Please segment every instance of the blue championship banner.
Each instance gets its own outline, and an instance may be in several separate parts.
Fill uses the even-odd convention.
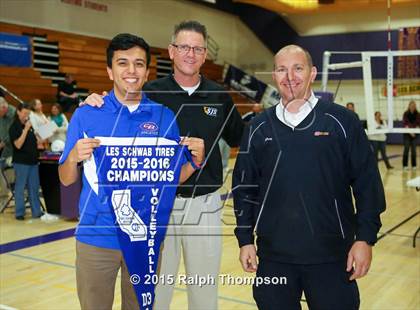
[[[151,310],[154,302],[154,289],[157,277],[156,273],[161,243],[165,235],[177,188],[181,167],[184,162],[184,147],[179,145],[177,141],[159,137],[94,137],[101,141],[99,146],[94,152],[94,163],[97,167],[99,197],[107,202],[111,209],[117,229],[118,237],[125,261],[130,274],[130,279],[136,293],[140,309]]]
[[[6,33],[0,33],[0,65],[4,66],[23,67],[32,67],[32,61],[31,42],[30,37],[26,36],[10,34]]]

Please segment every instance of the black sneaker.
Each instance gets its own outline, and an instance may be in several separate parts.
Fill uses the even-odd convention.
[[[16,216],[16,218],[15,216],[16,220],[23,221],[24,220],[24,216]]]

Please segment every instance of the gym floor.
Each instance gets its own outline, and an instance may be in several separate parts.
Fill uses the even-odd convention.
[[[0,309],[79,309],[76,287],[75,272],[75,240],[72,235],[77,222],[62,220],[47,223],[29,217],[23,222],[14,220],[14,207],[9,207],[0,216]],[[420,225],[420,192],[406,186],[407,180],[418,177],[420,170],[403,171],[401,163],[402,148],[398,146],[388,146],[387,151],[395,168],[387,171],[382,161],[379,164],[387,200],[387,210],[382,216],[383,225],[379,234],[379,241],[374,248],[373,263],[368,275],[364,278],[358,281],[361,297],[361,309],[420,309],[420,236],[417,237],[417,247],[413,248],[413,236]],[[220,274],[241,278],[251,276],[242,271],[238,259],[239,250],[233,232],[235,222],[232,206],[232,198],[225,201],[223,215],[224,229],[223,254]],[[256,309],[250,285],[230,285],[219,283],[219,309]],[[175,291],[171,309],[187,309],[186,286],[177,285]],[[115,295],[114,308],[120,310],[120,287],[117,283]],[[229,176],[225,185],[220,191],[222,195],[227,193],[230,183]],[[234,166],[234,160],[230,160],[230,167]],[[306,303],[302,302],[303,309],[307,309]],[[181,266],[179,273],[185,273]]]

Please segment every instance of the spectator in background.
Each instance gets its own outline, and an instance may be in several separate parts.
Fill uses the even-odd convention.
[[[404,140],[403,163],[403,169],[408,171],[408,158],[409,150],[411,147],[411,165],[413,170],[416,170],[416,139],[417,135],[413,133],[406,133],[402,135]],[[406,128],[420,128],[420,114],[417,110],[416,104],[414,100],[411,100],[406,111],[404,112],[403,117],[403,126]]]
[[[25,213],[24,192],[26,186],[29,194],[29,199],[33,218],[38,218],[42,216],[42,212],[40,207],[39,194],[39,190],[40,186],[39,181],[38,162],[37,139],[29,119],[30,109],[30,105],[26,103],[20,103],[17,108],[15,119],[9,130],[10,141],[13,143],[13,164],[16,176],[15,181],[15,200],[16,210],[15,216],[17,220],[24,220]]]
[[[346,108],[351,111],[355,113],[356,117],[358,118],[361,123],[363,128],[366,129],[367,129],[367,121],[365,120],[361,120],[359,116],[355,111],[355,106],[353,102],[349,102],[346,104]]]
[[[66,141],[66,134],[68,125],[68,121],[65,115],[61,112],[61,108],[59,104],[56,103],[52,105],[51,110],[51,114],[49,118],[49,120],[54,122],[57,126],[58,128],[52,137],[49,138],[50,142],[54,144],[54,141],[60,140],[64,142]]]
[[[353,102],[349,102],[346,104],[346,108],[351,111],[355,113],[358,119],[360,120],[360,118],[356,112],[355,111],[355,106]]]
[[[38,131],[40,126],[47,124],[49,122],[47,118],[43,112],[43,105],[40,99],[34,99],[29,102],[31,110],[29,117],[30,120],[32,124],[32,127],[36,134]]]
[[[43,105],[40,99],[34,99],[29,102],[31,103],[30,104],[31,112],[29,116],[29,120],[31,121],[32,127],[36,135],[37,139],[37,146],[39,150],[44,150],[48,148],[48,140],[44,139],[43,140],[39,134],[40,127],[44,125],[48,124],[49,121],[43,112]]]
[[[76,82],[70,74],[66,74],[65,76],[65,80],[63,82],[59,83],[57,91],[57,98],[58,102],[61,106],[63,112],[66,112],[76,107],[78,107],[77,106],[79,102],[79,98],[75,91],[75,86]]]
[[[380,150],[381,156],[385,164],[387,169],[391,169],[395,168],[389,163],[389,160],[386,153],[386,138],[387,138],[385,133],[379,133],[375,134],[369,135],[369,140],[371,141],[376,159],[379,160],[378,157],[378,153]],[[374,115],[375,115],[376,129],[385,129],[388,127],[387,126],[386,122],[382,120],[381,113],[377,110]]]
[[[0,158],[2,158],[7,167],[11,165],[12,153],[12,145],[10,141],[8,132],[11,125],[13,123],[16,110],[13,106],[8,104],[4,97],[0,97]]]
[[[349,102],[346,104],[346,108],[351,111],[355,113],[355,114],[359,120],[360,122],[360,118],[358,114],[357,114],[355,110],[355,106],[353,102]]]

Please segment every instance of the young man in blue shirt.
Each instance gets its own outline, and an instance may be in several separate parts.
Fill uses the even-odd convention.
[[[161,276],[177,276],[182,255],[187,277],[199,276],[216,280],[200,285],[187,283],[188,309],[218,309],[218,280],[222,251],[222,210],[223,204],[217,190],[223,185],[223,170],[218,141],[221,136],[232,147],[238,146],[243,132],[243,122],[230,96],[222,86],[206,78],[200,71],[206,59],[207,51],[207,31],[205,26],[196,21],[184,21],[174,27],[171,43],[168,48],[169,55],[173,63],[173,73],[167,76],[147,83],[143,90],[155,101],[163,104],[176,114],[181,135],[203,138],[205,142],[206,158],[203,167],[178,188],[170,223],[161,252],[161,262],[159,272]],[[154,306],[156,310],[169,310],[175,283],[159,282],[156,288],[156,302]],[[102,106],[102,96],[92,94],[85,101],[92,106]]]
[[[116,276],[121,267],[122,309],[138,309],[140,304],[143,309],[151,309],[153,302],[150,294],[142,294],[143,300],[137,300],[129,274],[127,269],[144,271],[143,267],[148,265],[150,274],[155,273],[158,256],[154,256],[165,233],[164,227],[172,207],[179,173],[179,181],[184,182],[204,159],[204,143],[202,139],[194,138],[187,138],[180,142],[191,150],[192,160],[186,164],[183,155],[176,147],[180,137],[173,113],[167,108],[150,100],[140,92],[149,74],[150,53],[148,45],[143,39],[130,34],[120,34],[112,39],[107,50],[107,71],[110,79],[114,81],[113,90],[104,99],[105,105],[99,109],[85,106],[76,110],[69,125],[66,146],[60,161],[59,173],[61,182],[65,185],[73,184],[78,178],[78,163],[84,162],[83,185],[79,203],[80,213],[80,221],[76,233],[76,273],[78,294],[82,309],[112,309]],[[121,250],[130,251],[141,244],[149,246],[149,256],[141,257],[126,256]],[[156,206],[147,203],[157,200],[159,211],[154,214],[151,210]],[[158,197],[150,196],[149,187],[152,193],[166,191]],[[147,240],[144,234],[157,229],[159,234],[152,233]],[[151,221],[149,226],[144,225],[147,215]],[[157,235],[156,244],[149,239]],[[116,203],[117,194],[122,198]],[[136,206],[141,205],[137,211],[132,209]],[[174,184],[173,188],[164,186]],[[126,258],[130,258],[130,266]]]

